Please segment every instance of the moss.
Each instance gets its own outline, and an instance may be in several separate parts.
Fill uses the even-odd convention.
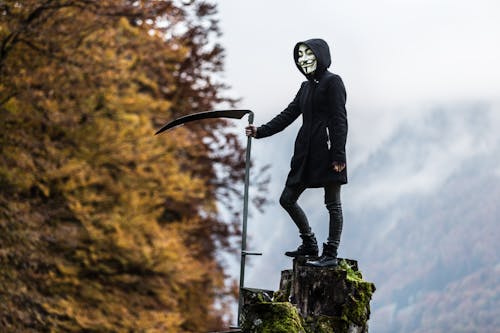
[[[263,303],[261,302],[265,302],[264,297],[262,293],[258,293],[257,296],[258,302]]]
[[[373,291],[374,287],[372,283],[366,282],[358,282],[355,288],[355,292],[351,295],[350,295],[346,305],[344,308],[344,312],[343,314],[347,320],[361,326],[365,324],[369,318],[370,314],[370,309],[369,305]]]
[[[374,284],[363,280],[361,272],[355,270],[343,259],[338,266],[347,271],[347,279],[353,286],[353,293],[349,297],[344,308],[342,318],[348,322],[352,322],[363,327],[369,318],[370,313],[370,309],[369,305],[372,295],[375,290]]]
[[[340,260],[339,267],[347,272],[347,278],[349,281],[358,282],[364,282],[361,272],[357,270],[355,270],[348,264],[346,260],[342,259],[344,260]]]
[[[291,304],[287,302],[264,302],[250,305],[248,311],[251,315],[246,318],[242,326],[242,331],[249,333],[304,333],[306,332],[302,324],[302,321],[296,308]]]

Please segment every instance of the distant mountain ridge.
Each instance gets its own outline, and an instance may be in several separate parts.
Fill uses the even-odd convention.
[[[500,327],[500,321],[498,316],[500,288],[498,248],[497,242],[499,234],[497,225],[500,214],[500,180],[493,184],[489,183],[482,186],[460,186],[462,198],[454,198],[452,193],[438,193],[433,197],[416,205],[428,205],[429,210],[419,215],[408,214],[385,238],[386,246],[380,247],[380,251],[374,255],[367,254],[366,262],[370,263],[365,268],[378,282],[380,300],[374,308],[373,327],[385,327],[379,332],[431,332],[433,328],[441,332],[493,332]],[[374,256],[385,258],[381,264]],[[414,211],[418,211],[420,207],[412,207]],[[378,321],[386,322],[382,326]]]
[[[393,135],[376,155],[358,170],[354,177],[370,177],[361,170],[372,166],[388,165],[388,169],[397,169],[399,152],[420,152],[423,160],[405,161],[406,165],[424,167],[426,163],[431,163],[424,154],[439,156],[433,151],[439,152],[441,144],[443,155],[450,154],[457,159],[448,161],[453,169],[446,179],[440,179],[433,192],[417,191],[399,196],[388,206],[363,210],[360,215],[355,211],[348,211],[348,220],[359,222],[362,230],[354,230],[344,238],[352,239],[346,247],[353,249],[368,244],[362,255],[363,269],[376,284],[378,289],[375,295],[370,333],[463,332],[500,332],[500,261],[498,241],[500,237],[498,223],[500,219],[500,180],[498,169],[500,159],[499,134],[492,134],[490,113],[483,110],[465,109],[460,110],[447,110],[437,113],[438,121],[422,131],[421,127],[402,127]],[[465,150],[470,149],[470,154],[460,155],[460,147],[453,146],[453,139],[459,144],[466,142]],[[482,119],[472,122],[474,114]],[[435,170],[444,176],[447,170]],[[356,237],[353,233],[361,233],[362,237]],[[458,149],[455,154],[450,149]]]

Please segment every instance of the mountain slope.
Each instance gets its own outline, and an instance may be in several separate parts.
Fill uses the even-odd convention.
[[[379,165],[389,171],[382,174],[386,183],[394,182],[394,186],[386,186],[392,192],[384,198],[384,188],[368,183],[368,191],[379,192],[383,204],[373,203],[373,206],[356,211],[348,211],[349,220],[361,221],[360,228],[352,229],[343,239],[352,239],[347,247],[355,252],[362,248],[360,261],[364,263],[362,268],[378,287],[373,304],[372,332],[494,332],[499,326],[500,291],[498,273],[500,262],[497,241],[500,237],[500,230],[497,225],[500,215],[500,180],[498,169],[500,152],[498,136],[489,131],[495,117],[491,109],[451,109],[433,114],[436,122],[424,122],[427,126],[402,126],[366,165]],[[370,177],[358,170],[360,177]],[[382,170],[375,168],[374,174]],[[474,117],[482,118],[474,122]]]

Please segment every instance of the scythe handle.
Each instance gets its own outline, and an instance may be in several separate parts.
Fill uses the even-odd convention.
[[[238,314],[237,321],[238,319],[238,327],[241,323],[240,316],[241,318],[242,302],[242,295],[241,291],[244,286],[245,267],[246,251],[247,222],[248,215],[249,179],[250,166],[251,148],[252,137],[248,135],[247,140],[246,154],[245,165],[245,180],[244,189],[243,212],[242,232],[241,253],[240,280],[239,291]],[[252,126],[254,119],[254,113],[250,110],[248,118],[248,124]]]

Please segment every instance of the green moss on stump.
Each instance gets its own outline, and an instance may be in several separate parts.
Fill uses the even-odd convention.
[[[350,267],[345,260],[342,260],[339,265],[340,268],[347,271],[347,279],[348,283],[352,283],[354,285],[352,289],[354,292],[350,294],[346,302],[342,316],[342,318],[348,322],[352,322],[360,326],[365,325],[369,318],[370,314],[370,309],[369,305],[372,295],[375,290],[375,286],[373,283],[363,280],[361,272]]]
[[[369,318],[370,313],[369,308],[369,301],[370,303],[372,292],[373,294],[372,284],[367,282],[358,283],[358,284],[353,295],[350,295],[344,308],[343,318],[344,316],[349,320],[347,321],[353,322],[359,325],[364,325]]]
[[[362,277],[362,275],[360,271],[355,268],[354,268],[344,259],[342,259],[339,263],[338,268],[342,269],[342,270],[346,271],[347,275],[347,279],[354,282],[365,282]]]
[[[248,314],[245,319],[242,326],[242,332],[255,333],[305,333],[306,331],[303,326],[301,319],[296,308],[291,304],[287,302],[263,302],[260,303],[249,305],[246,313]]]

